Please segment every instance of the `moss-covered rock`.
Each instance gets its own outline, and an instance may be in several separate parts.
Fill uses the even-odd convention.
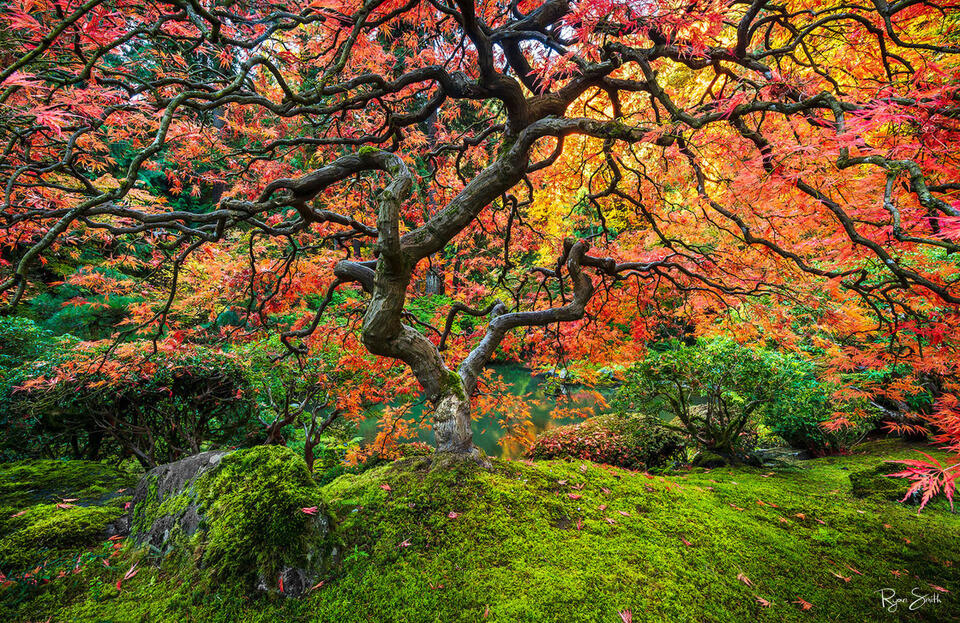
[[[164,555],[174,546],[172,542],[177,536],[192,537],[200,523],[199,508],[195,488],[196,481],[205,472],[216,468],[227,452],[205,452],[171,463],[158,466],[146,474],[139,482],[134,493],[130,521],[131,536],[137,544],[148,544]]]
[[[214,579],[235,581],[265,590],[276,589],[287,596],[298,596],[306,591],[311,581],[325,570],[336,556],[336,548],[330,536],[330,525],[321,503],[320,489],[313,480],[302,458],[288,448],[277,446],[261,446],[231,453],[204,453],[151,470],[138,485],[131,517],[131,535],[135,542],[195,563]]]
[[[881,463],[875,467],[854,472],[850,474],[851,491],[854,497],[882,500],[902,500],[909,486],[907,480],[900,478],[893,478],[885,476],[898,471],[897,466],[890,463]]]
[[[685,456],[685,438],[678,433],[661,425],[658,421],[641,415],[612,413],[591,418],[580,424],[557,427],[546,432],[539,437],[528,452],[528,457],[539,459],[574,458],[634,469],[646,469],[664,466],[672,460]]]
[[[708,468],[714,468],[723,467],[729,464],[731,462],[726,458],[719,454],[705,450],[700,450],[694,457],[691,464],[695,467]]]

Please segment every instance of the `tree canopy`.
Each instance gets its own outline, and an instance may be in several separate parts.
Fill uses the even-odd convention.
[[[91,244],[100,250],[98,267],[69,276],[89,292],[136,297],[116,337],[136,335],[175,345],[259,330],[277,332],[294,358],[335,339],[354,357],[366,353],[406,364],[431,404],[437,449],[473,455],[470,410],[484,367],[497,352],[523,352],[532,359],[608,362],[633,359],[645,343],[670,334],[722,332],[806,354],[825,367],[846,399],[869,396],[901,401],[933,383],[937,400],[903,427],[924,427],[960,451],[957,356],[960,294],[960,186],[957,118],[960,114],[960,15],[954,6],[909,0],[863,4],[843,1],[520,0],[476,3],[471,0],[171,0],[167,2],[33,0],[9,4],[0,14],[0,179],[4,191],[0,232],[0,299],[7,314],[59,278],[51,265],[75,260]],[[441,288],[450,300],[426,317],[410,310],[411,293]],[[831,424],[844,427],[855,414],[842,413]],[[879,371],[850,382],[848,373]]]

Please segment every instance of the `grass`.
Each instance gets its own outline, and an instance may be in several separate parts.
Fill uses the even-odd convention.
[[[849,474],[916,453],[898,440],[865,444],[851,455],[816,459],[784,471],[729,467],[656,477],[581,461],[496,462],[490,471],[467,465],[454,470],[431,470],[428,457],[407,459],[357,475],[344,475],[321,489],[343,550],[337,571],[305,599],[294,600],[275,595],[261,596],[228,584],[212,582],[202,569],[168,562],[158,568],[129,548],[113,555],[110,568],[94,564],[42,586],[8,586],[0,595],[0,619],[72,621],[505,621],[619,622],[619,613],[630,610],[634,621],[960,621],[960,518],[939,501],[917,515],[915,507],[851,496]],[[890,588],[907,597],[913,589],[940,599],[909,612],[904,604],[894,613],[883,610],[878,591]],[[114,584],[139,558],[138,574],[117,588]]]

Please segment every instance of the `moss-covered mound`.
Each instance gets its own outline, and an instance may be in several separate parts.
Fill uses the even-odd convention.
[[[851,491],[854,497],[861,498],[868,498],[899,501],[903,499],[909,487],[909,481],[902,478],[895,478],[886,476],[902,469],[893,463],[881,463],[874,467],[855,471],[850,474]]]
[[[323,509],[319,487],[314,483],[302,457],[286,447],[261,446],[227,454],[211,452],[159,467],[147,474],[138,486],[133,512],[131,536],[135,542],[148,545],[159,554],[171,554],[180,562],[195,562],[212,580],[235,582],[246,588],[274,589],[288,595],[303,593],[312,579],[329,565],[335,549],[329,534],[329,523]]]
[[[88,547],[106,538],[113,523],[124,515],[124,506],[130,499],[129,490],[136,481],[136,476],[118,468],[97,462],[39,460],[0,464],[0,571],[9,575],[31,568],[51,569],[64,567]]]
[[[661,425],[653,419],[634,414],[611,413],[591,418],[582,423],[554,428],[540,435],[526,455],[530,458],[541,459],[574,458],[633,469],[646,469],[664,466],[674,459],[684,456],[685,440],[682,435]]]
[[[0,503],[12,506],[68,498],[79,498],[85,502],[114,495],[117,489],[135,484],[139,475],[105,463],[77,460],[32,460],[0,464]]]
[[[723,467],[729,465],[731,461],[726,457],[716,453],[705,450],[700,450],[693,458],[691,463],[693,467],[710,468],[714,468]]]
[[[0,620],[126,621],[444,622],[619,622],[621,612],[631,611],[633,621],[707,622],[782,621],[925,621],[943,623],[960,619],[960,516],[951,514],[941,500],[917,515],[916,509],[888,501],[854,498],[849,494],[848,473],[913,453],[896,444],[874,444],[860,454],[811,460],[786,473],[743,467],[658,477],[581,461],[495,462],[489,471],[468,463],[452,470],[435,469],[432,457],[406,459],[356,475],[343,476],[320,490],[345,551],[340,564],[329,569],[304,599],[285,599],[274,593],[255,593],[233,581],[210,582],[196,565],[139,565],[139,574],[114,588],[139,554],[133,550],[107,568],[93,566],[37,589],[29,601],[13,607],[0,591]],[[877,592],[883,587],[908,597],[913,590],[939,598],[911,611],[885,611]]]

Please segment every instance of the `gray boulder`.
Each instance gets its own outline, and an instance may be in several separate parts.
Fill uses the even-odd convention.
[[[129,517],[129,533],[133,542],[163,556],[164,564],[195,564],[215,578],[240,580],[250,587],[294,597],[302,595],[335,564],[338,548],[331,534],[331,525],[320,496],[320,489],[313,480],[301,456],[282,446],[259,446],[232,452],[206,452],[155,468],[146,474],[137,485]]]

